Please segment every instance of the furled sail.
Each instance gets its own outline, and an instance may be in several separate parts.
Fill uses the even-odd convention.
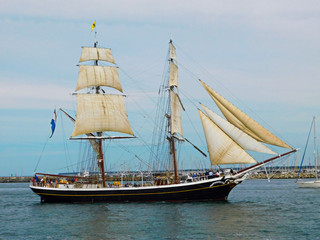
[[[117,67],[107,66],[94,66],[80,65],[79,68],[78,82],[77,83],[76,91],[86,88],[96,86],[106,86],[114,88],[122,92],[122,89],[118,72]]]
[[[199,113],[202,123],[205,134],[208,149],[211,162],[212,165],[235,164],[256,163],[256,161],[235,142],[226,134],[212,121],[201,111],[199,109]]]
[[[202,104],[201,105],[207,115],[210,119],[212,121],[225,133],[237,143],[245,150],[253,151],[271,154],[277,155],[277,153],[276,153],[247,134],[231,124],[229,122],[222,118],[217,114]]]
[[[115,64],[115,61],[112,55],[111,49],[105,48],[86,47],[82,47],[82,54],[81,52],[80,62],[88,61],[92,60],[96,60],[105,61]]]
[[[129,123],[125,108],[124,101],[124,97],[120,95],[113,95],[91,94],[77,94],[77,113],[75,125],[72,135],[74,137],[82,134],[86,134],[96,132],[111,131],[115,132],[119,132],[128,134],[133,135],[133,132]]]
[[[229,122],[241,130],[257,140],[265,143],[282,147],[292,149],[290,146],[274,135],[236,107],[216,92],[212,89],[206,84],[200,80],[201,83],[204,87],[211,97],[215,102],[223,114]]]
[[[176,133],[178,133],[183,137],[182,127],[181,116],[181,106],[180,101],[178,96],[174,91],[170,90],[170,94],[171,112],[171,133],[172,135]]]

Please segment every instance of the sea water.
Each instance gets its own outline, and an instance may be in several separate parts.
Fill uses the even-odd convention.
[[[298,187],[294,180],[271,180],[270,184],[267,180],[247,180],[232,190],[227,202],[208,202],[174,203],[161,202],[153,203],[131,203],[57,204],[40,204],[40,198],[30,190],[27,183],[0,183],[0,239],[30,239],[34,240],[41,239],[278,239],[320,239],[320,189],[302,189]]]

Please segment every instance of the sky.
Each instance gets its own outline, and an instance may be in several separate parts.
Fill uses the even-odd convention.
[[[147,161],[148,149],[141,146],[141,142],[148,142],[152,138],[153,122],[159,86],[162,82],[170,37],[176,46],[179,65],[179,79],[182,95],[189,97],[185,102],[186,108],[194,108],[188,99],[198,100],[210,107],[216,108],[196,80],[200,78],[246,113],[292,146],[303,150],[313,116],[320,117],[320,61],[320,1],[306,1],[284,0],[270,1],[236,0],[223,1],[211,0],[184,1],[120,0],[116,1],[80,0],[58,1],[34,0],[0,0],[0,83],[0,176],[21,175],[32,175],[34,171],[64,172],[60,165],[73,164],[85,154],[78,143],[65,143],[72,131],[72,123],[59,112],[56,132],[50,140],[50,123],[54,109],[62,108],[75,115],[76,103],[73,94],[76,84],[81,46],[93,46],[94,34],[90,28],[95,20],[99,46],[111,48],[117,63],[127,101],[126,105],[129,119],[137,136],[143,138],[136,143],[124,140],[121,145],[130,145],[130,154],[136,151]],[[124,155],[114,146],[110,146],[110,156],[107,169],[115,169],[123,167],[134,169],[142,162],[135,162],[134,157],[123,160]],[[193,133],[193,125],[202,125],[196,115],[187,115],[194,123],[184,125],[184,134],[205,151],[203,133]],[[183,167],[199,167],[193,162],[200,156],[196,153],[183,156]],[[203,164],[210,164],[207,158]]]

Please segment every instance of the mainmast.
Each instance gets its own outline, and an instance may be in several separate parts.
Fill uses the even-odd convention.
[[[173,157],[174,171],[175,184],[179,182],[178,178],[177,165],[176,153],[175,144],[175,139],[173,135],[171,135],[170,142],[171,153]]]
[[[170,153],[172,154],[172,158],[174,167],[174,173],[175,183],[178,183],[177,161],[175,145],[175,141],[183,140],[182,126],[181,121],[181,102],[178,93],[178,70],[176,54],[176,50],[171,39],[169,45],[169,64],[170,68],[169,73],[169,78],[168,82],[169,86],[170,112],[169,119],[168,117],[170,130],[169,132],[170,136],[168,138],[170,145]],[[180,137],[177,135],[179,133]]]

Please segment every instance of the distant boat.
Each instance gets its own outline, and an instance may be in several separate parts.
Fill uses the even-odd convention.
[[[317,118],[313,117],[313,121],[311,125],[310,132],[311,132],[313,126],[314,134],[314,153],[315,171],[315,180],[308,181],[298,180],[297,183],[300,188],[320,188],[320,181],[318,178],[318,156],[316,142],[316,119]],[[310,135],[310,133],[307,140],[307,142],[308,142]],[[306,147],[307,149],[307,145],[306,143]],[[303,163],[303,159],[302,157],[302,161]]]
[[[74,176],[36,173],[36,179],[29,187],[41,197],[41,202],[122,202],[139,201],[143,202],[152,201],[193,201],[226,200],[231,190],[247,178],[249,172],[261,167],[266,163],[295,152],[295,150],[256,122],[216,92],[200,79],[201,84],[223,113],[226,120],[221,117],[205,106],[200,104],[204,111],[198,109],[205,134],[211,164],[216,166],[234,164],[250,164],[252,165],[237,172],[230,170],[214,177],[211,173],[196,177],[190,176],[184,179],[178,174],[176,145],[183,142],[191,142],[183,136],[181,116],[181,109],[184,109],[179,95],[178,74],[178,65],[175,47],[170,39],[169,46],[169,63],[168,76],[165,86],[161,89],[168,98],[168,102],[165,114],[158,115],[166,121],[163,141],[167,141],[169,145],[167,153],[172,163],[173,169],[172,173],[153,180],[139,186],[127,186],[121,183],[117,182],[111,186],[106,183],[104,154],[102,144],[103,140],[109,139],[135,138],[129,122],[124,103],[124,96],[119,94],[106,94],[102,87],[110,87],[116,89],[122,93],[122,87],[117,68],[110,49],[98,47],[96,41],[93,47],[82,47],[80,62],[92,61],[93,65],[80,65],[78,81],[76,91],[83,89],[88,89],[86,94],[82,93],[76,93],[77,99],[77,114],[75,119],[63,111],[75,124],[70,140],[88,140],[96,154],[97,164],[99,168],[99,174],[93,175],[88,172],[84,174]],[[259,163],[244,150],[274,154],[276,156]],[[290,151],[279,155],[261,143],[274,145],[290,149]],[[105,132],[115,132],[127,134],[124,136],[110,136]],[[110,66],[98,65],[99,61],[103,61],[114,64]],[[158,159],[165,158],[161,151]],[[199,148],[192,144],[200,152],[205,155]]]

